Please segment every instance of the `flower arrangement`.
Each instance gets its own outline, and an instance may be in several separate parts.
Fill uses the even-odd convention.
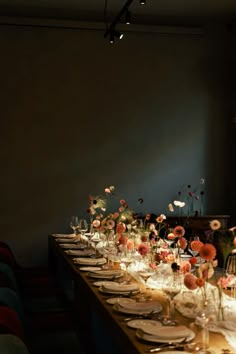
[[[184,277],[184,285],[190,290],[195,290],[198,288],[200,288],[202,292],[204,306],[207,301],[207,280],[211,278],[214,273],[214,269],[217,265],[217,260],[215,260],[216,254],[216,249],[213,245],[208,243],[204,244],[198,243],[199,256],[206,262],[200,264],[197,275],[193,274],[194,273],[187,272]],[[190,265],[190,270],[192,264],[194,264],[196,260],[195,257],[192,257],[192,261],[189,261]]]
[[[223,276],[219,278],[217,282],[218,294],[218,314],[217,319],[220,320],[224,320],[224,314],[223,297],[223,289],[226,289],[229,285],[232,279],[232,276],[229,276],[225,277]]]
[[[179,215],[184,215],[184,207],[187,206],[187,216],[189,216],[194,215],[194,216],[203,214],[203,200],[205,193],[204,187],[205,185],[205,179],[201,178],[198,186],[194,187],[193,188],[191,184],[184,184],[180,189],[177,194],[179,196],[174,201],[168,204],[168,209],[170,212],[174,212],[177,207],[178,209]],[[195,210],[195,205],[196,201],[199,205],[198,206],[198,210]]]

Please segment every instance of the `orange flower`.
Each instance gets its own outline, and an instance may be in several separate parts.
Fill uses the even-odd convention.
[[[148,245],[145,243],[141,243],[138,247],[138,251],[140,254],[140,255],[144,257],[145,256],[149,253],[150,250]]]
[[[216,248],[211,244],[207,243],[205,244],[201,247],[201,248],[199,252],[200,257],[205,260],[209,261],[214,259],[216,255]]]
[[[173,232],[176,237],[180,237],[184,236],[185,232],[185,231],[184,227],[183,227],[179,225],[175,227],[173,231]]]
[[[196,240],[192,241],[190,245],[192,250],[195,251],[199,252],[201,248],[204,244],[200,241],[199,240]]]
[[[180,248],[184,250],[187,246],[187,241],[184,237],[180,237],[178,240],[178,244]]]
[[[197,278],[196,281],[197,286],[199,287],[203,287],[205,284],[205,280],[202,278]]]
[[[184,285],[190,290],[194,290],[198,287],[196,283],[196,280],[199,279],[192,274],[191,273],[187,273],[184,278]]]
[[[170,233],[167,235],[167,239],[169,240],[173,240],[177,237],[173,234],[175,233]]]
[[[197,264],[198,260],[196,257],[191,257],[189,260],[190,264],[193,265]]]
[[[121,234],[126,230],[126,225],[124,223],[120,222],[119,222],[116,227],[116,233]]]

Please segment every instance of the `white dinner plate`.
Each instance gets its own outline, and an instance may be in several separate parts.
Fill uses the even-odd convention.
[[[76,243],[80,242],[80,238],[78,237],[63,237],[65,238],[60,237],[59,238],[55,238],[56,242],[61,243]]]
[[[77,264],[83,265],[87,265],[91,266],[92,265],[96,266],[105,264],[108,261],[104,258],[96,258],[98,259],[94,258],[73,258],[73,262]]]
[[[142,329],[146,327],[147,326],[151,326],[149,325],[156,326],[158,328],[163,325],[158,321],[146,319],[135,319],[127,322],[127,325],[132,328],[136,329],[140,328]]]
[[[131,284],[120,284],[116,282],[107,282],[102,285],[103,290],[106,291],[119,292],[117,293],[126,292],[131,292],[139,290],[139,286],[135,283]]]
[[[130,314],[145,315],[151,313],[149,312],[158,313],[162,311],[162,306],[159,302],[155,301],[151,302],[143,303],[137,302],[128,304],[116,304],[112,307],[117,311],[123,313]]]
[[[91,267],[87,266],[89,267],[80,267],[79,269],[82,271],[88,271],[89,272],[94,270],[98,270],[98,271],[102,269],[101,267],[94,267],[96,266]]]
[[[88,257],[95,254],[95,251],[93,250],[88,249],[80,250],[76,249],[72,250],[70,249],[65,251],[68,255],[77,256],[84,257]]]
[[[108,283],[115,283],[111,281],[105,281],[107,280],[103,281],[105,280],[101,281],[97,281],[92,284],[98,287],[100,287]]]
[[[53,237],[58,238],[73,238],[76,236],[73,234],[52,234]]]
[[[148,325],[142,330],[146,333],[144,334],[152,335],[157,337],[166,338],[169,340],[181,338],[185,337],[189,337],[192,331],[187,327],[183,325],[175,326],[162,326],[158,328],[156,326],[150,325]]]
[[[106,300],[107,303],[113,305],[118,303],[118,304],[135,302],[135,300],[130,298],[114,297],[112,298],[110,298]]]
[[[59,246],[64,249],[76,249],[81,250],[87,248],[87,245],[79,243],[59,243]]]
[[[183,341],[186,337],[181,337],[177,338],[156,336],[148,334],[142,331],[144,330],[139,328],[136,332],[136,336],[140,339],[150,342],[157,343],[169,343],[170,341],[173,343],[178,343]],[[195,334],[193,331],[189,330],[188,340],[186,341],[190,342],[195,336]]]
[[[139,288],[138,290],[130,291],[114,291],[103,289],[103,287],[99,287],[99,291],[105,294],[121,295],[127,296],[134,295],[138,294],[140,292]],[[118,305],[117,303],[116,305]]]
[[[119,278],[123,276],[123,273],[121,271],[107,270],[100,270],[102,271],[93,272],[89,273],[89,276],[93,278],[108,279],[114,279]]]

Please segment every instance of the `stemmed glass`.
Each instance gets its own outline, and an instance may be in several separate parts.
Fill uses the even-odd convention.
[[[74,236],[77,236],[78,234],[79,224],[79,220],[78,216],[72,216],[70,222],[70,226],[73,230],[74,232]]]
[[[81,234],[81,238],[83,239],[85,235],[85,233],[88,229],[88,224],[86,220],[84,219],[80,219],[79,222],[79,227],[78,227],[79,229]]]
[[[162,290],[167,297],[168,301],[167,314],[167,319],[172,321],[175,320],[175,311],[174,298],[181,290],[181,283],[179,275],[175,273],[172,273],[174,274],[167,277],[167,278],[163,280],[163,283]]]

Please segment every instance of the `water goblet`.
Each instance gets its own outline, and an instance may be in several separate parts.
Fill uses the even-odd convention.
[[[168,320],[175,321],[175,309],[174,298],[181,290],[181,284],[179,276],[176,274],[168,276],[165,280],[164,278],[163,282],[162,291],[166,296],[168,300],[167,310],[167,314],[166,317]]]
[[[81,238],[84,239],[85,233],[88,229],[88,224],[86,220],[84,219],[80,219],[79,222],[79,229],[81,234]]]
[[[79,220],[78,216],[72,216],[70,222],[70,226],[73,230],[74,232],[74,236],[77,236],[78,234],[79,224]]]

